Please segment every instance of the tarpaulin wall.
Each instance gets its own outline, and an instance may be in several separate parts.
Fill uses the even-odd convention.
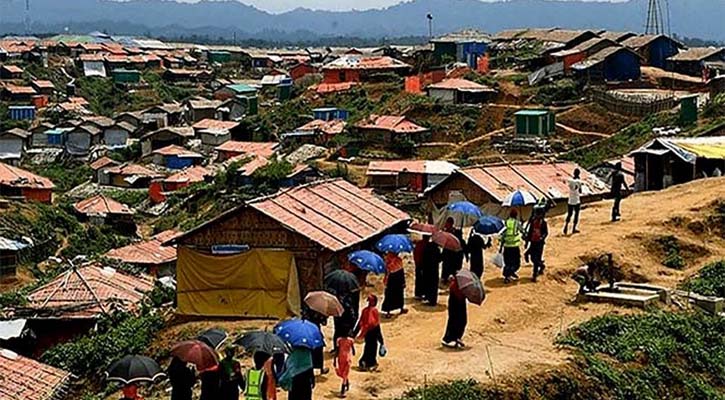
[[[287,251],[265,250],[256,249],[242,254],[229,256],[219,256],[203,254],[185,247],[179,247],[177,265],[177,312],[183,315],[229,317],[281,318],[300,314],[300,295],[297,271],[293,254]]]

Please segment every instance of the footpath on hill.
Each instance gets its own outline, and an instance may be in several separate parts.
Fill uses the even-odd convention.
[[[710,232],[703,222],[715,201],[725,200],[725,178],[697,181],[663,191],[638,194],[624,200],[622,207],[623,221],[616,223],[609,222],[611,201],[603,201],[585,206],[582,212],[580,235],[566,236],[562,234],[563,216],[550,218],[551,237],[546,247],[547,275],[537,283],[531,282],[531,265],[522,267],[520,282],[504,285],[497,268],[487,263],[484,280],[488,300],[480,307],[469,305],[469,321],[464,340],[468,348],[460,351],[444,349],[440,344],[446,321],[446,295],[441,296],[439,307],[433,308],[421,305],[412,299],[413,267],[409,259],[407,297],[410,313],[382,321],[388,355],[380,360],[380,368],[377,372],[362,373],[353,369],[348,399],[390,398],[425,384],[468,378],[483,382],[510,377],[528,376],[566,363],[571,353],[556,347],[554,341],[560,333],[595,316],[610,313],[628,314],[638,310],[606,304],[572,304],[578,286],[569,279],[571,272],[586,260],[611,252],[625,279],[673,287],[707,263],[721,258],[725,252],[725,239]],[[158,349],[170,345],[173,341],[212,326],[221,326],[235,333],[245,329],[271,327],[274,322],[221,322],[215,321],[179,324],[165,330],[155,345]],[[670,269],[662,265],[662,256],[653,244],[660,238],[674,236],[687,252],[683,270]],[[334,374],[331,357],[326,351],[330,374],[318,377],[314,398],[319,399],[336,399],[341,380]],[[371,278],[372,287],[366,288],[382,295],[382,281]],[[329,339],[332,335],[332,326],[323,329]]]

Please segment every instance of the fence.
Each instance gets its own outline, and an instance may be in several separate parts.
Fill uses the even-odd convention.
[[[609,111],[628,116],[642,117],[673,109],[679,104],[678,100],[673,96],[653,93],[641,94],[627,94],[619,92],[598,90],[594,90],[591,95],[594,102],[602,106]]]

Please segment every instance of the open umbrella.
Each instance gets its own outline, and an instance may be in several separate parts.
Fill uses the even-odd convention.
[[[445,210],[446,215],[453,218],[456,224],[462,227],[465,226],[471,226],[483,215],[479,207],[472,203],[467,201],[459,201],[448,205]]]
[[[219,361],[216,351],[202,341],[196,340],[189,340],[178,343],[171,348],[171,354],[186,363],[190,363],[195,365],[197,372],[201,373],[210,370],[217,366]]]
[[[516,190],[505,197],[502,203],[502,206],[507,207],[520,207],[525,206],[532,205],[537,203],[537,198],[531,193],[525,190]]]
[[[367,250],[360,250],[350,253],[348,257],[349,262],[362,270],[377,274],[381,274],[385,273],[385,263],[382,257],[379,255]]]
[[[294,319],[281,322],[274,327],[274,332],[287,343],[293,347],[302,347],[312,349],[318,348],[324,346],[323,336],[319,328],[314,324],[306,320]]]
[[[355,292],[360,290],[359,282],[356,276],[350,272],[339,269],[341,270],[336,270],[329,273],[324,277],[324,285],[325,289],[339,296],[345,296],[350,293]]]
[[[408,231],[412,232],[416,232],[422,234],[432,234],[438,231],[439,230],[435,225],[419,223],[413,223],[408,227]]]
[[[406,235],[396,234],[390,234],[386,235],[377,242],[375,247],[379,252],[384,253],[392,253],[396,254],[413,251],[413,245],[410,239]]]
[[[476,233],[483,235],[492,235],[500,233],[504,228],[504,221],[498,217],[487,215],[482,217],[474,224],[473,229]]]
[[[218,329],[209,329],[198,336],[196,339],[206,344],[213,349],[218,350],[221,346],[228,338],[228,334],[224,330]]]
[[[474,304],[481,305],[485,299],[485,292],[479,278],[469,270],[461,270],[456,273],[456,282],[459,288],[467,299]]]
[[[313,310],[323,315],[327,316],[338,317],[342,315],[344,311],[344,309],[337,297],[326,291],[314,291],[307,294],[304,299],[305,303]]]
[[[156,361],[148,357],[136,355],[128,355],[110,364],[105,373],[107,381],[119,382],[125,385],[136,383],[147,382],[152,383],[159,378],[165,375]]]
[[[458,251],[462,251],[462,246],[458,238],[454,235],[448,232],[440,231],[433,233],[431,240],[443,248],[447,250],[458,252]]]
[[[260,331],[252,331],[246,333],[234,342],[243,347],[248,353],[263,352],[271,355],[276,354],[289,353],[289,346],[277,335],[272,332]]]

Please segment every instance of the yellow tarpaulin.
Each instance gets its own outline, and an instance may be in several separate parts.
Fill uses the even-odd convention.
[[[697,155],[699,157],[711,159],[725,159],[725,143],[684,143],[678,142],[677,145],[686,150]]]
[[[177,265],[177,312],[183,315],[233,317],[283,318],[300,313],[300,297],[298,277],[293,254],[287,251],[263,250],[253,250],[239,255],[225,256],[206,255],[184,247],[179,247]]]

